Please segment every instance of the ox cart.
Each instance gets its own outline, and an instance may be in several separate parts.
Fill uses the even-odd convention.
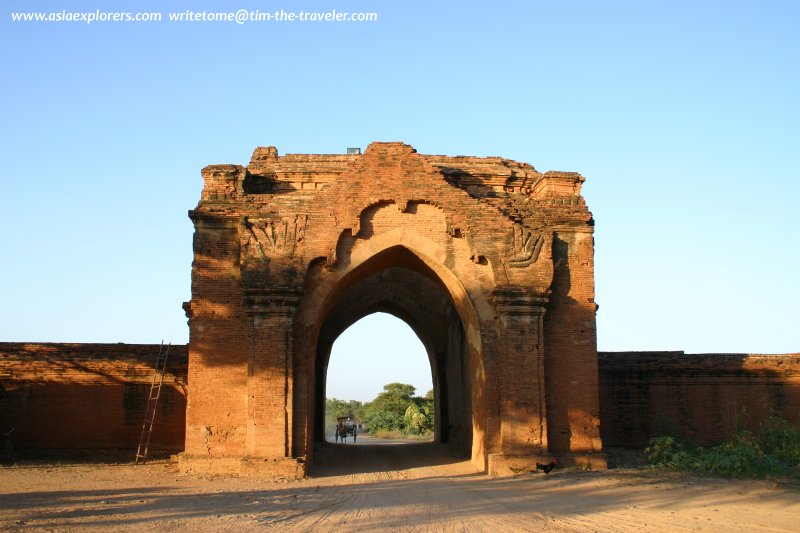
[[[351,417],[337,417],[337,421],[335,429],[335,442],[346,442],[348,436],[352,437],[354,443],[356,442],[357,436],[357,426]]]

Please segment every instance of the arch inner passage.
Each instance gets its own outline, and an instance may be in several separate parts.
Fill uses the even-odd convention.
[[[430,363],[435,402],[434,440],[449,445],[466,456],[470,454],[472,443],[472,411],[464,328],[458,313],[445,289],[430,276],[403,266],[392,266],[365,276],[351,285],[329,312],[321,328],[317,346],[314,436],[317,442],[325,440],[324,421],[327,375],[332,347],[339,335],[363,317],[378,312],[388,313],[406,322],[422,342]],[[417,391],[421,395],[427,391]]]
[[[345,330],[335,341],[327,370],[326,391],[326,441],[335,442],[335,413],[359,415],[357,408],[345,409],[340,403],[331,410],[330,400],[350,402],[354,400],[363,404],[374,400],[387,384],[394,383],[408,384],[414,387],[414,397],[422,397],[433,388],[431,366],[426,349],[417,335],[405,322],[390,314],[381,312],[367,315]],[[366,421],[363,411],[356,422],[360,424]]]

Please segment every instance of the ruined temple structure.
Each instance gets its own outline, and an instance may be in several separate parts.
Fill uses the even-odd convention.
[[[279,155],[275,147],[257,147],[248,166],[214,165],[203,168],[204,187],[199,205],[189,213],[195,227],[191,301],[185,304],[190,330],[186,438],[182,466],[186,471],[256,472],[281,476],[300,476],[314,459],[314,442],[322,441],[326,372],[333,341],[350,325],[372,312],[388,312],[409,323],[428,351],[435,392],[437,441],[451,445],[488,473],[502,473],[557,455],[564,464],[604,467],[601,439],[594,302],[593,219],[581,195],[582,175],[570,172],[539,172],[529,164],[498,158],[422,155],[406,144],[375,142],[360,155]]]
[[[407,321],[427,348],[435,390],[436,439],[474,462],[477,469],[503,475],[555,456],[562,465],[605,467],[602,446],[642,448],[653,435],[677,434],[703,445],[717,444],[742,425],[756,433],[763,418],[775,413],[796,424],[800,415],[800,353],[782,355],[596,351],[593,257],[593,222],[579,191],[584,178],[575,173],[539,172],[529,165],[499,158],[423,156],[401,143],[373,143],[363,155],[278,155],[275,148],[256,148],[249,166],[215,165],[202,170],[205,184],[198,207],[189,213],[195,225],[192,300],[183,305],[190,319],[190,345],[173,346],[162,392],[151,449],[161,456],[180,452],[183,471],[253,474],[297,478],[314,466],[314,445],[322,441],[326,372],[332,344],[347,327],[367,314],[383,310]],[[134,459],[159,345],[0,342],[0,432],[13,428],[14,445],[23,458],[110,454]]]

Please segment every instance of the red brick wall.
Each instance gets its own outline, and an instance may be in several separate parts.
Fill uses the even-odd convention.
[[[187,313],[190,318],[189,404],[187,411],[187,430],[186,453],[191,454],[240,455],[245,453],[247,416],[249,347],[248,340],[251,327],[242,310],[239,262],[239,243],[236,225],[217,221],[210,221],[193,213],[196,228],[193,245],[195,255],[192,272],[192,300],[187,306]]]
[[[553,252],[555,269],[549,305],[544,316],[545,370],[547,398],[548,440],[551,451],[584,452],[600,451],[602,444],[600,437],[600,413],[598,398],[594,285],[594,240],[591,233],[562,231],[554,237]]]
[[[567,284],[558,308],[566,321],[556,333],[573,335],[569,345],[553,347],[554,365],[580,376],[577,388],[563,385],[562,371],[554,374],[551,400],[566,413],[568,434],[559,450],[565,453],[599,451],[594,324],[592,218],[579,192],[584,178],[575,173],[539,172],[530,165],[495,157],[484,158],[423,155],[404,143],[372,143],[363,155],[279,154],[274,147],[256,148],[249,165],[214,165],[203,168],[204,187],[200,202],[190,215],[195,225],[190,326],[189,402],[187,406],[186,462],[207,463],[224,457],[262,460],[297,459],[309,464],[319,422],[325,360],[329,343],[319,335],[330,311],[369,275],[406,268],[442,287],[440,297],[450,301],[464,331],[462,365],[453,375],[445,371],[447,397],[439,401],[459,406],[462,419],[452,428],[454,435],[468,421],[464,439],[471,433],[472,460],[484,467],[490,454],[525,454],[535,447],[546,450],[547,428],[545,401],[545,329],[542,320],[553,275],[553,237],[558,234],[571,244],[561,269]],[[422,285],[398,275],[390,278],[410,292],[420,292]],[[380,289],[378,306],[397,306],[393,296]],[[419,301],[404,312],[416,317]]]
[[[681,352],[600,352],[599,359],[601,429],[604,446],[644,447],[651,436],[668,431],[678,432],[706,446],[728,436],[739,420],[752,430],[757,430],[759,422],[772,411],[800,424],[800,355],[688,354]],[[0,343],[0,429],[3,433],[14,426],[14,445],[25,455],[34,456],[49,453],[94,453],[110,450],[132,455],[138,442],[157,345]],[[178,452],[183,450],[186,400],[187,347],[173,345],[151,445],[154,451]]]
[[[703,445],[714,444],[731,434],[738,422],[757,432],[759,423],[773,411],[796,424],[800,423],[800,354],[774,355],[739,354],[685,354],[681,352],[599,352],[601,424],[604,446],[643,447],[651,437],[676,432]]]
[[[15,427],[12,435],[14,446],[23,457],[67,452],[71,454],[113,451],[133,456],[140,436],[158,345],[101,344],[0,343],[0,432]],[[180,452],[184,446],[186,398],[187,346],[179,345],[171,347],[151,443],[151,452]]]

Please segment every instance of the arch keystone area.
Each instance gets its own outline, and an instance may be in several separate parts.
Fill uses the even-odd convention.
[[[198,207],[189,213],[195,227],[192,278],[186,447],[180,463],[184,471],[250,473],[280,477],[301,477],[314,462],[314,447],[323,440],[325,378],[332,343],[350,324],[375,311],[389,312],[407,322],[422,340],[431,363],[436,405],[436,440],[471,459],[476,467],[491,474],[508,474],[555,455],[562,464],[606,465],[600,438],[593,265],[593,220],[579,192],[583,179],[578,173],[538,172],[530,165],[505,159],[422,155],[403,143],[372,143],[362,155],[279,155],[275,147],[256,148],[249,166],[219,165],[203,168],[204,188]]]

